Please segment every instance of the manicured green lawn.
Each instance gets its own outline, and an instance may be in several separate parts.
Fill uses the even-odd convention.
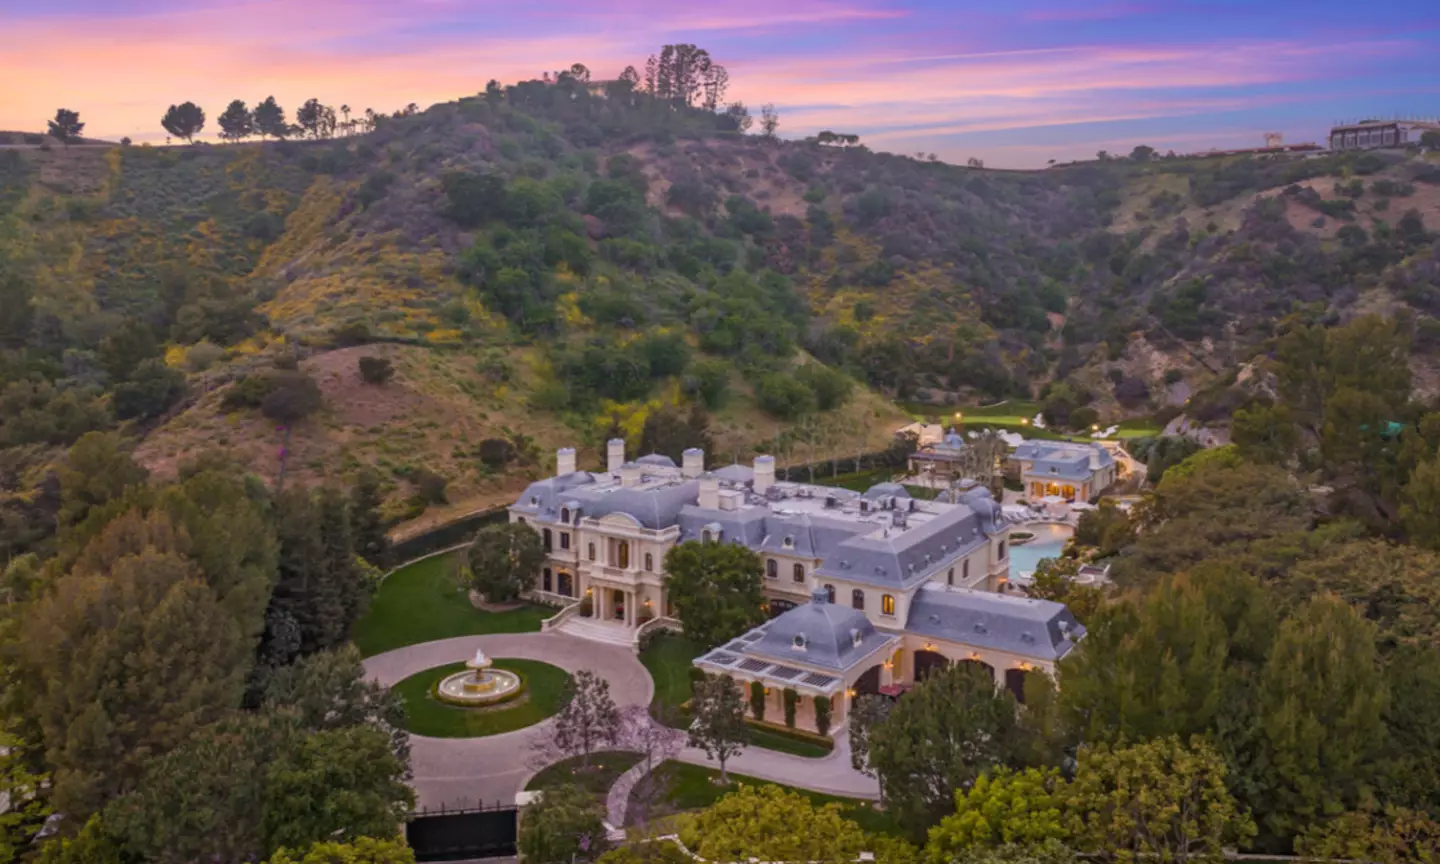
[[[640,660],[649,672],[654,682],[654,695],[651,707],[660,713],[661,718],[675,725],[683,722],[679,718],[681,706],[691,698],[691,688],[689,676],[693,659],[703,653],[702,649],[682,636],[674,634],[667,634],[656,638],[647,650],[640,655]]]
[[[502,613],[484,612],[473,607],[466,592],[456,585],[450,573],[451,562],[457,560],[453,554],[428,558],[396,570],[385,579],[372,599],[368,614],[356,624],[352,638],[365,657],[408,645],[457,636],[493,633],[539,632],[543,620],[555,614],[554,610],[539,606],[528,606]]]
[[[434,697],[434,688],[442,678],[466,668],[464,661],[429,669],[406,678],[391,688],[403,698],[407,715],[406,728],[413,733],[430,737],[481,737],[499,734],[530,726],[553,715],[558,711],[569,676],[565,671],[549,664],[532,660],[496,658],[492,667],[519,673],[527,689],[523,700],[490,708],[466,708],[445,704]]]
[[[795,788],[733,773],[729,774],[730,788],[717,785],[719,773],[716,769],[672,761],[667,761],[656,770],[657,777],[666,785],[661,797],[663,809],[673,812],[702,809],[713,804],[738,784],[763,785],[777,785],[806,797],[816,806],[832,803],[840,803],[844,817],[853,821],[869,832],[901,836],[901,831],[891,815],[875,809],[869,801],[837,797]],[[663,814],[652,813],[652,817]]]
[[[619,777],[643,759],[641,754],[623,751],[604,751],[591,754],[589,769],[581,769],[581,757],[571,757],[546,767],[532,778],[526,786],[526,790],[540,790],[568,783],[575,784],[599,800],[604,801],[610,789]]]

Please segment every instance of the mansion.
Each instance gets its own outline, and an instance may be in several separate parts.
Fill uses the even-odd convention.
[[[1023,489],[1032,501],[1056,495],[1072,503],[1092,501],[1117,481],[1117,465],[1113,455],[1103,444],[1086,442],[1032,440],[1019,444],[1010,459],[1017,464]]]
[[[558,451],[556,476],[533,482],[510,508],[510,521],[531,524],[541,535],[548,555],[534,593],[538,599],[566,606],[560,617],[571,619],[587,609],[592,623],[637,634],[648,626],[673,624],[664,571],[665,552],[680,542],[740,543],[760,556],[771,621],[695,660],[697,667],[745,682],[762,681],[771,700],[766,716],[781,716],[784,689],[798,693],[797,725],[814,728],[814,696],[831,699],[832,728],[843,728],[850,697],[867,693],[897,694],[935,668],[953,662],[974,662],[1022,699],[1025,671],[1050,671],[1086,632],[1062,604],[1005,594],[1009,571],[1009,527],[988,490],[973,487],[955,501],[914,499],[900,484],[880,484],[864,492],[776,480],[774,457],[757,456],[752,467],[733,465],[705,472],[703,451],[687,449],[680,466],[660,454],[627,461],[624,440],[608,441],[605,473],[578,471],[573,448]]]

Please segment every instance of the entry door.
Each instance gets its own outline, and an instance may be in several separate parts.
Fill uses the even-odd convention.
[[[625,593],[618,590],[613,590],[613,609],[614,607],[613,618],[616,620],[624,621],[626,617],[625,602]]]

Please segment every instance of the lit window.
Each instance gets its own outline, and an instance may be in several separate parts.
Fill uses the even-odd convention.
[[[803,564],[799,563],[795,563],[792,569],[793,581],[797,583],[803,583],[805,580],[805,569]]]
[[[773,559],[767,559],[766,564],[766,574],[767,578],[774,579],[778,577],[778,563]]]
[[[865,607],[865,595],[863,590],[859,589],[854,589],[852,592],[852,608],[863,611]]]
[[[882,614],[894,616],[895,612],[895,599],[892,595],[886,594],[882,596]]]

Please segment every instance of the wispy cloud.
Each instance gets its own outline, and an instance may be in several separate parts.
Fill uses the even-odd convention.
[[[584,61],[599,77],[611,77],[668,42],[702,43],[731,69],[731,98],[781,106],[784,132],[801,135],[827,128],[864,134],[867,141],[905,151],[922,139],[933,149],[1012,144],[1017,158],[1028,158],[1028,131],[1046,127],[1120,130],[1141,125],[1156,141],[1164,134],[1193,135],[1205,117],[1251,117],[1257,127],[1271,125],[1270,113],[1303,104],[1320,119],[1348,111],[1416,111],[1416,105],[1385,100],[1394,92],[1424,93],[1440,86],[1440,67],[1422,62],[1440,43],[1428,4],[1404,0],[1358,8],[1293,0],[1273,0],[1263,10],[1267,22],[1289,9],[1285,28],[1249,26],[1255,11],[1232,5],[1217,15],[1195,4],[1128,0],[1089,4],[1044,0],[979,0],[961,5],[951,0],[746,0],[698,5],[659,0],[305,0],[8,0],[0,9],[0,82],[25,82],[19,87],[0,86],[0,128],[36,129],[59,105],[82,111],[91,134],[159,137],[158,118],[167,104],[191,98],[215,116],[232,97],[254,100],[273,94],[290,108],[309,97],[388,111],[412,101],[424,105],[480,91],[491,77],[509,82]],[[1354,109],[1325,107],[1321,96],[1343,94]]]

